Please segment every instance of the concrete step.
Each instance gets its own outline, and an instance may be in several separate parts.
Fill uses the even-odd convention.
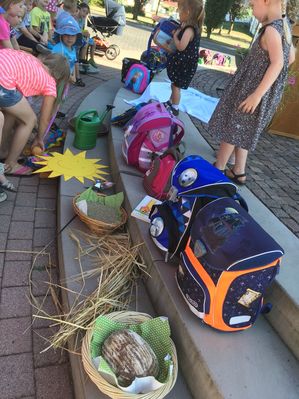
[[[166,264],[163,260],[163,256],[150,240],[148,232],[148,224],[130,217],[128,224],[133,240],[146,243],[142,248],[142,253],[150,269],[151,277],[145,282],[157,313],[166,313],[170,320],[179,355],[179,359],[185,378],[194,397],[199,399],[222,398],[251,398],[259,391],[259,396],[267,398],[299,398],[298,332],[299,315],[298,311],[299,295],[297,288],[299,278],[295,268],[299,253],[298,239],[246,188],[242,188],[241,193],[248,201],[250,212],[266,231],[274,237],[287,252],[283,260],[281,272],[272,288],[269,298],[273,300],[273,310],[267,320],[261,316],[253,328],[242,333],[228,334],[221,333],[201,324],[197,318],[190,312],[180,295],[174,281],[174,274],[177,265]],[[123,137],[123,130],[112,127],[109,139],[111,159],[113,160],[113,176],[118,188],[126,191],[126,208],[129,214],[145,195],[142,184],[142,178],[138,171],[125,165],[120,150]],[[199,154],[209,160],[213,160],[214,155],[212,150],[193,125],[187,115],[180,113],[180,118],[184,121],[186,129],[185,141],[187,145],[186,154]],[[126,90],[120,89],[115,99],[115,114],[122,112],[128,107],[123,100],[131,98],[135,96]]]
[[[86,226],[77,218],[70,223],[68,228],[61,233],[58,239],[58,251],[60,274],[61,279],[66,281],[65,285],[70,291],[62,291],[62,295],[63,305],[66,312],[70,309],[76,298],[76,293],[80,292],[84,295],[91,293],[96,287],[96,281],[92,279],[85,280],[84,288],[79,281],[71,281],[70,277],[80,274],[80,270],[79,263],[75,259],[78,255],[76,246],[69,236],[69,230],[79,230],[89,232]],[[108,399],[108,397],[100,392],[93,382],[89,379],[84,370],[82,364],[81,357],[70,353],[70,359],[73,379],[74,389],[76,399]],[[71,220],[74,215],[72,204],[72,200],[73,196],[84,190],[86,185],[72,179],[66,182],[62,178],[60,181],[60,193],[58,201],[58,230],[62,228]],[[92,108],[94,108],[101,112],[105,109],[105,105],[112,102],[121,82],[115,80],[104,83],[95,90],[85,99],[77,110],[77,114],[82,111]],[[138,287],[138,304],[132,303],[132,309],[155,316],[156,315],[143,282],[140,281]],[[87,158],[101,158],[103,164],[109,165],[108,142],[107,137],[99,137],[95,148],[87,153]],[[167,395],[167,399],[175,399],[180,398],[193,399],[185,383],[181,372],[179,372],[178,380],[173,390]],[[65,144],[65,148],[69,148],[74,153],[80,152],[73,147],[74,132],[68,131]],[[82,258],[82,270],[89,270],[94,267],[88,259]],[[69,349],[75,348],[75,342],[69,342]],[[112,178],[110,175],[106,179]]]

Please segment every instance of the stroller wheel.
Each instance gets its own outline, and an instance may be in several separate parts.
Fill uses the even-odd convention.
[[[114,44],[109,47],[113,47],[116,51],[117,53],[117,57],[120,53],[120,49],[117,45]]]
[[[113,46],[115,45],[112,45],[108,47],[105,53],[106,56],[108,60],[114,60],[118,55],[117,49]]]

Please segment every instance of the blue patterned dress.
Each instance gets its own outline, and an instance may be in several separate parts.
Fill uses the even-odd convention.
[[[257,144],[260,134],[266,129],[274,115],[281,100],[288,75],[288,65],[290,49],[290,45],[285,40],[283,24],[283,20],[279,19],[272,22],[262,28],[248,55],[241,64],[227,87],[216,108],[209,123],[209,132],[225,142],[247,150],[254,150]],[[270,64],[270,60],[268,52],[263,49],[260,44],[260,40],[266,26],[272,26],[278,31],[282,38],[284,65],[282,70],[278,77],[271,87],[262,98],[261,102],[253,114],[244,113],[238,110],[239,105],[251,94],[254,92],[261,82]]]

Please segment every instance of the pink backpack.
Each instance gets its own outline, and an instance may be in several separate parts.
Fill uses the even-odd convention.
[[[153,102],[141,108],[131,120],[127,124],[125,128],[125,136],[122,148],[122,151],[128,165],[136,166],[140,171],[145,172],[150,169],[153,155],[160,155],[174,145],[179,144],[184,134],[184,126],[183,122],[176,118],[167,111],[164,105],[157,102]]]
[[[145,173],[143,181],[143,185],[147,194],[157,199],[162,200],[166,199],[168,193],[170,189],[172,172],[176,164],[183,156],[184,150],[185,152],[185,148],[183,145],[183,152],[179,146],[173,146],[173,147],[164,152],[163,154],[154,158],[151,165],[150,169]]]
[[[144,65],[134,63],[136,64],[131,65],[126,75],[124,84],[126,88],[134,92],[134,93],[142,94],[149,84],[151,79],[151,73],[149,69]]]

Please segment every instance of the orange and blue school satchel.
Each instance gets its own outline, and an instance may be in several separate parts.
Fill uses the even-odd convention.
[[[199,210],[191,228],[189,238],[185,249],[181,254],[180,264],[176,274],[176,278],[179,289],[192,312],[205,323],[218,330],[232,332],[250,328],[265,307],[263,302],[265,293],[279,271],[281,257],[285,253],[278,243],[232,198],[220,198],[209,203]]]

